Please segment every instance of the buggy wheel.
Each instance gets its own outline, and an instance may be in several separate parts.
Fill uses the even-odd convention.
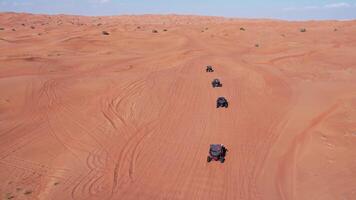
[[[212,159],[209,155],[207,158],[207,162],[210,162]]]
[[[221,163],[224,163],[225,159],[224,157],[221,157],[220,160]]]

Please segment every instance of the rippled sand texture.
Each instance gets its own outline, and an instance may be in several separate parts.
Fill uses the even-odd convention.
[[[351,200],[356,198],[356,21],[295,22],[231,19],[191,16],[131,16],[109,17],[50,16],[8,13],[1,13],[0,18],[0,67],[0,192],[2,199],[50,199],[57,200],[123,199],[131,200],[148,199],[157,200],[161,199],[302,200]],[[224,165],[218,162],[206,163],[206,157],[210,143],[223,143],[229,150]],[[229,100],[229,109],[216,108],[216,99],[223,95]],[[222,81],[223,87],[212,89],[211,82],[216,77]],[[215,73],[205,73],[205,65],[214,65]],[[306,28],[306,32],[300,32],[300,28]]]

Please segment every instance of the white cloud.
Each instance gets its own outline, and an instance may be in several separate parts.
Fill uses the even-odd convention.
[[[282,9],[285,11],[289,11],[298,10],[298,8],[294,7],[287,7]]]
[[[92,2],[97,3],[101,3],[102,4],[110,2],[112,0],[92,0]]]
[[[16,7],[23,6],[27,6],[32,4],[29,2],[14,2],[13,1],[12,6]]]
[[[342,8],[351,7],[351,5],[347,3],[343,2],[341,2],[339,3],[328,4],[323,7],[325,8]]]
[[[32,3],[30,2],[21,2],[15,1],[11,2],[7,1],[0,1],[0,5],[5,6],[9,6],[16,7],[25,6],[32,5]]]
[[[321,7],[315,6],[305,6],[304,9],[307,10],[319,9]]]
[[[341,2],[339,3],[328,4],[321,6],[313,6],[295,7],[291,7],[283,8],[284,11],[301,11],[308,10],[325,9],[332,9],[343,8],[356,7],[356,3],[355,5],[348,4],[350,3]]]

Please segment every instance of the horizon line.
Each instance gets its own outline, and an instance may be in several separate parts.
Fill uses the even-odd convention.
[[[206,17],[219,18],[223,18],[229,20],[257,20],[275,21],[296,22],[313,22],[318,21],[325,22],[332,21],[336,22],[341,21],[339,22],[352,21],[356,21],[356,19],[302,19],[298,20],[292,19],[271,18],[267,17],[263,18],[243,17],[232,17],[213,15],[207,15],[191,14],[167,13],[161,14],[153,13],[133,14],[129,14],[107,15],[93,15],[61,13],[55,13],[51,14],[47,13],[33,13],[27,12],[5,11],[0,11],[0,14],[22,14],[35,15],[56,16],[67,16],[88,17],[108,17],[139,16],[148,16],[146,15],[155,16],[180,16],[185,17],[183,16],[198,17]]]

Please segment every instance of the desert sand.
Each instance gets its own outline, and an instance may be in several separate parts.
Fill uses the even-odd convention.
[[[118,199],[123,200],[160,199],[299,200],[356,200],[356,21],[319,21],[293,22],[273,20],[247,20],[210,17],[167,15],[88,17],[60,15],[37,15],[14,13],[0,13],[0,199],[44,199],[63,200]],[[229,150],[225,163],[216,162],[206,163],[210,143],[223,143]],[[223,95],[229,100],[229,108],[216,108],[216,98]],[[219,77],[224,87],[213,89],[210,82]],[[205,73],[205,65],[214,65],[214,73]]]

